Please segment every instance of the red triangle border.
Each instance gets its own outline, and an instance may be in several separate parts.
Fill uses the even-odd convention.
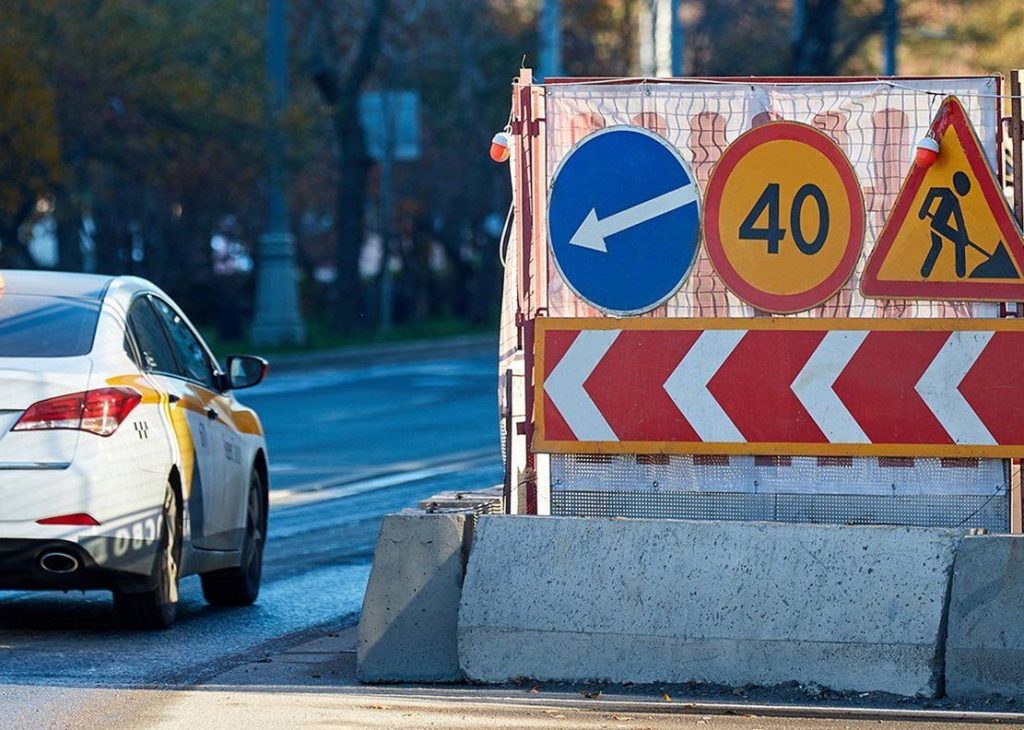
[[[1008,283],[969,281],[945,282],[910,281],[881,281],[877,276],[895,241],[896,236],[909,214],[911,205],[924,180],[926,169],[913,164],[898,194],[896,201],[870,254],[860,281],[860,291],[864,297],[874,299],[906,299],[1003,302],[1024,301],[1024,280]],[[949,126],[953,126],[962,145],[967,160],[1000,230],[1003,234],[1006,247],[1020,270],[1024,272],[1024,237],[1013,218],[1008,205],[986,160],[979,140],[959,100],[953,95],[943,101],[932,127],[935,137],[940,140]]]

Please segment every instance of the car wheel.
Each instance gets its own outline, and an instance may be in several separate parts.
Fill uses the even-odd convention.
[[[154,568],[155,587],[139,592],[122,589],[114,590],[114,607],[123,624],[131,628],[146,629],[166,629],[174,623],[177,613],[179,598],[179,585],[182,548],[182,517],[179,498],[172,485],[168,483],[162,513],[161,539]]]
[[[256,601],[260,588],[267,523],[266,500],[262,479],[257,471],[253,469],[248,493],[246,525],[239,566],[201,574],[201,580],[204,597],[211,605],[235,606],[250,605]]]

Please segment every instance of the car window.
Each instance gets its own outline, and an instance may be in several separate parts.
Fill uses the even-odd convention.
[[[150,300],[169,331],[174,348],[182,367],[181,374],[186,377],[204,384],[211,389],[215,389],[214,373],[209,360],[203,348],[195,335],[183,319],[163,301],[154,297]]]
[[[99,301],[38,295],[23,295],[0,292],[0,357],[67,357],[87,354],[91,349],[101,306]]]
[[[165,332],[158,317],[145,297],[135,299],[129,310],[128,323],[136,342],[142,361],[141,365],[145,370],[173,374],[177,374],[178,368]]]
[[[124,334],[122,346],[127,357],[134,362],[137,366],[141,368],[142,364],[139,359],[132,341],[130,331],[127,327]]]

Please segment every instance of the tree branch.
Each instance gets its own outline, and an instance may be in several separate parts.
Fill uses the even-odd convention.
[[[309,23],[305,43],[307,50],[307,70],[324,103],[331,106],[336,104],[340,94],[340,89],[333,48],[333,36],[329,21],[329,14],[322,4],[310,2],[310,16],[318,19]]]
[[[868,18],[861,28],[851,33],[847,33],[845,42],[839,46],[832,60],[833,69],[838,69],[855,54],[869,37],[882,30],[885,18],[883,13],[879,13]]]
[[[345,77],[344,84],[344,91],[350,94],[357,93],[373,69],[374,64],[380,48],[383,23],[389,4],[389,0],[373,0],[371,12],[363,31],[353,60]]]

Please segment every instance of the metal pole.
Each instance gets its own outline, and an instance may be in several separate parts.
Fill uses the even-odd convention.
[[[685,34],[680,15],[682,0],[671,0],[670,6],[671,20],[671,73],[673,77],[680,77],[684,75],[685,44]]]
[[[383,154],[380,162],[379,195],[378,203],[379,211],[379,230],[381,250],[380,293],[379,331],[388,332],[393,326],[393,281],[391,269],[393,208],[393,167],[397,130],[395,102],[392,91],[383,91],[381,94],[385,133]]]
[[[1022,121],[1022,99],[1021,70],[1012,70],[1010,74],[1010,89],[1011,99],[1010,136],[1012,163],[1013,211],[1018,223],[1024,226],[1024,145],[1024,121]]]
[[[638,54],[640,67],[639,72],[642,77],[655,77],[657,73],[657,58],[658,54],[656,25],[658,0],[640,0],[638,11],[638,19],[639,45]]]
[[[897,49],[899,41],[899,0],[885,0],[884,13],[885,40],[884,45],[884,75],[895,76],[897,72]]]
[[[539,75],[541,80],[562,75],[561,18],[561,0],[542,0],[540,20],[540,42]]]
[[[1022,121],[1022,99],[1021,70],[1015,69],[1010,72],[1010,102],[1011,110],[1009,130],[1011,149],[1013,198],[1013,212],[1018,224],[1024,224],[1024,121]],[[1019,534],[1024,531],[1024,491],[1021,476],[1022,461],[1014,458],[1011,462],[1011,495],[1016,488],[1016,498],[1011,500],[1010,506],[1011,522],[1011,532]],[[1019,303],[1015,310],[1020,313]],[[1002,167],[1003,163],[1001,159],[998,164]]]
[[[259,266],[256,287],[256,303],[252,334],[253,343],[260,344],[304,343],[305,331],[299,308],[298,285],[295,267],[295,240],[288,227],[287,203],[284,188],[283,151],[284,143],[280,120],[287,96],[286,57],[286,0],[269,0],[266,68],[268,81],[268,228],[259,241]]]
[[[807,23],[807,7],[806,0],[794,0],[792,14],[792,23],[790,31],[790,37],[792,64],[794,72],[798,74],[802,71],[802,62],[803,56],[802,51],[803,39]]]

